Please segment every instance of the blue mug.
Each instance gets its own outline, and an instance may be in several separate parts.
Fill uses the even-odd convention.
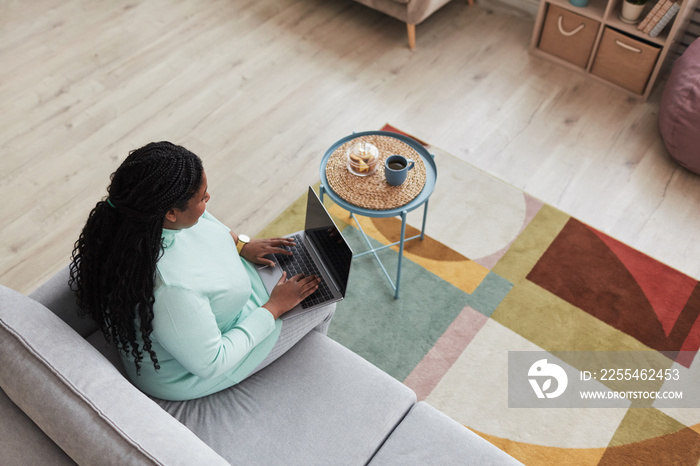
[[[406,180],[408,171],[414,168],[415,162],[400,155],[390,155],[385,162],[385,176],[389,185],[395,186],[399,186]]]

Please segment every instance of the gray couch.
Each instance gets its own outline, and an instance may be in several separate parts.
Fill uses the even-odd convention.
[[[320,465],[499,464],[517,464],[510,456],[425,403],[417,403],[414,392],[347,349],[318,332],[311,332],[278,361],[232,388],[201,399],[184,402],[165,402],[147,397],[124,377],[116,350],[106,345],[94,322],[77,316],[65,269],[27,297],[0,285],[0,465],[120,464],[207,465],[248,464]]]

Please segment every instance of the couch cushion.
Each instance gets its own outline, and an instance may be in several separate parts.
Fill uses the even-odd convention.
[[[239,464],[279,464],[292,465],[365,464],[406,414],[415,401],[415,393],[360,357],[322,334],[312,331],[276,362],[234,387],[204,398],[182,402],[158,401],[164,408],[194,432],[229,462]]]
[[[420,402],[415,405],[371,461],[370,466],[445,464],[476,465],[514,465],[522,464],[489,442],[424,402]]]
[[[130,384],[103,356],[53,313],[35,301],[0,285],[0,386],[10,399],[65,452],[79,464],[228,464],[188,430]]]
[[[69,267],[67,266],[61,270],[40,286],[28,296],[36,301],[42,304],[58,316],[72,328],[82,336],[86,337],[98,329],[98,325],[92,318],[79,316],[77,309],[75,294],[71,291],[68,284],[69,276]]]
[[[120,373],[125,379],[129,380],[128,374],[124,367],[123,361],[117,348],[113,342],[108,343],[105,338],[103,333],[101,330],[97,330],[85,339],[89,343],[107,359]]]

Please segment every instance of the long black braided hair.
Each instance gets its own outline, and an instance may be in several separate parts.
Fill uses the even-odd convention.
[[[70,268],[70,286],[76,292],[78,309],[82,315],[88,315],[96,320],[108,341],[113,341],[118,349],[133,356],[138,374],[144,351],[148,353],[155,368],[160,368],[150,337],[152,329],[156,263],[163,251],[162,230],[166,213],[172,209],[186,210],[189,201],[200,188],[203,178],[203,168],[200,158],[183,147],[167,142],[155,142],[131,152],[121,165],[111,176],[107,199],[97,203],[90,213],[86,224],[74,246]],[[136,342],[139,333],[143,342],[143,348]]]

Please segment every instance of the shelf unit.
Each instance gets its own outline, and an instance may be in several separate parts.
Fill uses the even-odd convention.
[[[637,25],[623,22],[619,17],[623,0],[593,0],[585,7],[578,7],[573,5],[567,0],[540,0],[540,2],[530,45],[530,53],[587,75],[592,78],[608,84],[624,91],[632,95],[646,100],[651,92],[669,53],[681,38],[695,7],[697,0],[676,0],[680,7],[679,12],[657,37],[651,37],[647,34],[637,29]],[[599,51],[605,29],[611,29],[624,35],[632,42],[636,42],[648,48],[658,49],[658,56],[655,60],[650,71],[642,71],[639,76],[633,76],[643,82],[648,72],[648,76],[641,92],[634,91],[591,73]],[[540,49],[540,43],[548,11],[552,5],[600,24],[597,31],[589,56],[584,67],[578,66],[547,51]],[[649,0],[641,17],[642,20],[655,4],[657,0]],[[634,63],[623,63],[621,65],[629,65],[634,70]]]

